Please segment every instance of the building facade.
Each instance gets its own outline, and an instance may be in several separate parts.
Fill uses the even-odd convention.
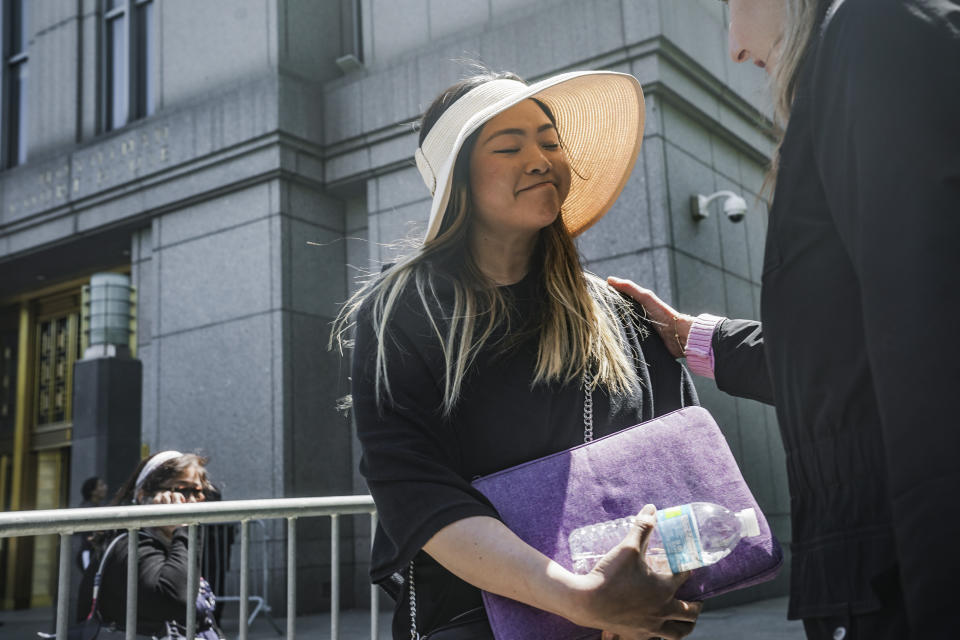
[[[530,80],[573,69],[611,69],[634,74],[644,86],[647,113],[645,139],[633,176],[613,210],[577,242],[588,267],[597,274],[631,277],[686,311],[757,317],[766,209],[759,195],[771,142],[763,72],[731,64],[726,54],[726,5],[715,0],[190,0],[83,0],[71,3],[3,0],[2,155],[0,178],[0,496],[4,510],[76,504],[79,487],[69,486],[72,365],[83,353],[81,288],[96,271],[128,273],[136,290],[136,326],[132,349],[143,365],[141,439],[145,451],[198,449],[211,456],[209,470],[227,499],[365,493],[350,421],[335,406],[348,389],[347,360],[327,349],[331,320],[361,274],[376,271],[424,228],[430,200],[412,161],[416,118],[438,92],[468,72],[464,58],[516,72]],[[782,449],[773,410],[757,403],[725,397],[710,380],[696,380],[701,399],[717,418],[779,540],[789,543],[789,510]],[[15,540],[3,550],[3,606],[44,605],[53,593],[55,544]],[[329,526],[319,522],[298,526],[304,609],[329,607]],[[344,605],[363,603],[369,541],[366,522],[344,531]],[[741,194],[750,206],[743,222],[731,222],[716,206],[704,221],[690,215],[690,197],[725,189]],[[283,532],[271,530],[272,594],[282,594]],[[785,593],[784,579],[732,598]]]

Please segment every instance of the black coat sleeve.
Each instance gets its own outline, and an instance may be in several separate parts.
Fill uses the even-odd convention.
[[[960,313],[960,60],[960,4],[955,0],[859,0],[843,4],[825,30],[816,61],[813,89],[816,160],[836,228],[855,268],[863,314],[848,321],[862,323],[871,375],[875,386],[888,467],[887,485],[891,498],[897,555],[909,620],[916,637],[951,637],[956,633],[954,593],[960,558],[945,547],[960,537],[960,517],[956,508],[960,487],[960,431],[957,427],[957,389],[960,384],[960,343],[950,330]],[[837,321],[824,309],[825,322]]]
[[[138,569],[139,573],[137,607],[138,633],[153,634],[164,631],[165,621],[174,621],[185,625],[187,594],[187,527],[177,528],[168,546],[155,537],[141,533],[138,542]],[[123,625],[126,614],[126,576],[127,542],[125,537],[117,543],[111,551],[105,565],[101,590],[98,600],[98,608],[105,620]]]
[[[753,320],[723,319],[714,330],[712,341],[714,356],[714,374],[716,383],[719,389],[729,394],[770,404],[774,403],[772,386],[769,371],[765,357],[762,324]]]
[[[179,527],[174,532],[168,548],[160,544],[148,544],[141,542],[138,548],[139,554],[139,581],[138,606],[147,607],[151,618],[161,620],[174,620],[185,623],[187,596],[188,543],[187,527]]]

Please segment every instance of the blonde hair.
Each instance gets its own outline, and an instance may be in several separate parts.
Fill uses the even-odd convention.
[[[437,236],[375,278],[363,285],[343,306],[335,322],[329,346],[342,343],[362,307],[367,305],[377,344],[375,370],[375,395],[378,403],[391,396],[387,360],[390,321],[405,292],[412,288],[430,329],[441,348],[444,364],[442,411],[448,417],[457,404],[467,372],[482,349],[495,345],[495,332],[502,325],[511,333],[509,301],[502,290],[481,272],[468,248],[473,216],[469,182],[469,158],[476,134],[463,145],[456,163],[450,200]],[[616,319],[633,315],[633,306],[598,277],[584,271],[572,239],[559,215],[553,224],[541,230],[536,255],[542,257],[538,288],[543,291],[544,303],[540,325],[535,329],[538,337],[537,359],[531,386],[552,382],[571,383],[588,374],[614,395],[633,393],[639,386],[631,351]],[[437,98],[424,117],[424,127],[428,129],[443,110],[476,85],[507,74],[481,74],[451,87]],[[453,288],[453,307],[440,317],[438,287],[442,282]]]
[[[780,154],[785,130],[796,95],[798,81],[800,72],[814,38],[816,27],[828,4],[828,0],[783,0],[785,7],[785,13],[782,32],[776,45],[778,52],[777,64],[771,71],[771,85],[773,94],[774,114],[780,133],[779,139],[772,159],[766,182],[770,186],[774,185],[779,168]]]

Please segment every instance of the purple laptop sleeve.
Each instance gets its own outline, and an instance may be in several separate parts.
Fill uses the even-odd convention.
[[[714,502],[735,511],[753,507],[757,513],[761,536],[743,539],[730,555],[714,565],[697,569],[677,593],[679,598],[698,601],[774,578],[782,563],[782,551],[741,474],[726,441],[709,412],[700,407],[688,407],[594,441],[475,480],[473,485],[493,503],[505,524],[523,540],[569,570],[572,566],[568,544],[569,532],[582,526],[636,514],[648,502],[661,509],[694,501]],[[569,640],[599,637],[599,631],[580,627],[560,617],[509,599],[484,592],[482,597],[497,640],[516,640],[534,637]]]

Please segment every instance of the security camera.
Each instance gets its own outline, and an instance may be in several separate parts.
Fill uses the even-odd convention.
[[[747,209],[747,205],[744,199],[739,196],[730,196],[725,201],[723,205],[723,210],[731,222],[737,223],[742,221],[744,219]]]
[[[740,196],[730,191],[723,190],[713,194],[708,197],[700,194],[691,197],[691,213],[694,219],[698,221],[705,219],[709,216],[709,212],[708,208],[711,202],[720,197],[725,197],[723,207],[723,211],[732,222],[737,223],[744,219],[747,209],[746,201]]]

